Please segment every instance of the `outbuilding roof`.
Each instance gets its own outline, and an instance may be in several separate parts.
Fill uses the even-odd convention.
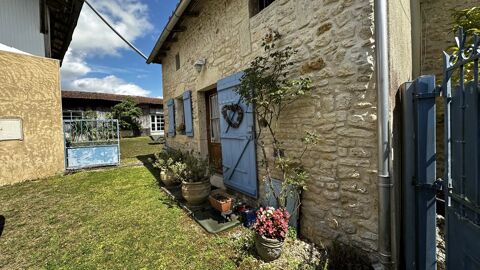
[[[104,93],[92,92],[80,91],[76,91],[62,90],[62,99],[72,99],[95,100],[116,101],[120,102],[128,98],[132,99],[138,104],[148,104],[163,105],[163,98],[156,98],[139,96],[121,95]]]

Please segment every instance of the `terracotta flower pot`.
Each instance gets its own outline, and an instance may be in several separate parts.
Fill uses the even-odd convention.
[[[209,179],[205,180],[207,181],[197,182],[182,182],[182,195],[189,205],[197,205],[201,204],[206,200],[210,193],[211,187],[211,185]]]
[[[160,179],[165,186],[172,186],[176,184],[177,183],[175,178],[173,174],[171,172],[161,171],[160,174]]]
[[[209,197],[209,201],[212,207],[219,211],[223,213],[231,210],[232,200],[232,199],[229,195],[224,192],[220,190],[215,190],[210,193]]]
[[[256,234],[255,239],[255,247],[259,256],[265,261],[272,261],[280,257],[282,250],[284,242],[276,239],[273,239],[267,238],[258,234]]]

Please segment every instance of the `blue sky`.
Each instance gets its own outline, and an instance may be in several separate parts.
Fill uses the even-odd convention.
[[[132,50],[118,37],[84,4],[69,50],[66,55],[62,67],[62,90],[75,90],[158,97],[162,95],[161,66],[157,64],[147,65],[144,59]],[[125,37],[146,55],[149,55],[175,7],[178,0],[90,0],[89,2]]]

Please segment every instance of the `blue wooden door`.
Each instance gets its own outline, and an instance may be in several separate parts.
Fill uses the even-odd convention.
[[[219,110],[221,114],[220,121],[220,137],[222,153],[223,176],[225,185],[233,189],[253,197],[257,197],[257,177],[256,154],[254,138],[255,134],[254,125],[254,116],[252,106],[248,105],[241,101],[239,96],[234,90],[239,84],[243,71],[220,80],[217,85]],[[238,127],[233,127],[229,125],[223,115],[222,111],[226,111],[226,116],[237,124],[238,116],[237,110],[224,110],[230,105],[239,105],[243,112],[243,117]]]

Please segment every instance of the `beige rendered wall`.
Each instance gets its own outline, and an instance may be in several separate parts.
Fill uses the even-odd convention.
[[[391,180],[393,184],[392,192],[393,204],[394,207],[391,212],[392,222],[392,259],[396,262],[400,262],[400,249],[401,229],[400,225],[401,221],[400,217],[401,201],[400,191],[402,182],[401,173],[402,166],[401,161],[402,146],[401,129],[402,120],[401,115],[401,104],[399,101],[399,90],[402,84],[408,81],[412,80],[412,18],[410,6],[411,0],[398,0],[394,1],[388,1],[388,35],[390,95],[390,117],[391,153],[392,160],[391,167]]]
[[[11,184],[21,181],[48,177],[64,171],[64,149],[63,142],[60,85],[59,76],[59,64],[57,60],[0,51],[0,117],[15,117],[23,119],[23,133],[24,137],[22,141],[0,141],[0,185]]]
[[[376,153],[376,93],[374,79],[373,4],[368,0],[278,0],[254,17],[249,17],[248,1],[206,0],[201,3],[200,17],[187,18],[183,25],[188,29],[179,35],[178,41],[169,45],[171,49],[162,62],[164,93],[165,100],[179,96],[186,90],[192,90],[194,129],[194,137],[179,135],[167,139],[168,145],[183,149],[194,149],[206,155],[205,104],[202,91],[214,87],[218,80],[246,68],[255,55],[261,52],[261,40],[269,28],[279,31],[283,36],[280,47],[289,45],[298,50],[293,71],[297,75],[312,77],[314,87],[312,95],[294,104],[281,120],[282,137],[286,140],[286,151],[300,148],[298,142],[304,130],[315,130],[322,140],[312,150],[305,165],[311,174],[311,179],[302,200],[301,233],[314,242],[327,244],[331,240],[337,238],[369,251],[377,250],[377,198],[376,175],[377,164]],[[207,58],[206,68],[199,74],[194,68],[193,63],[200,58]],[[181,60],[181,69],[175,71],[175,56],[179,52]],[[260,179],[259,191],[263,193]]]

